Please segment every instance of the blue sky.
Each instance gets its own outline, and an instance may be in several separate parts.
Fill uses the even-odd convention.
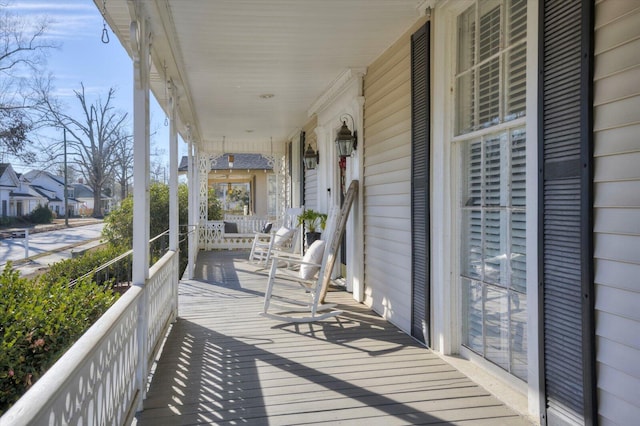
[[[129,114],[129,124],[132,124],[132,104],[133,86],[131,61],[114,34],[107,26],[110,42],[106,44],[102,42],[103,20],[99,10],[91,0],[8,0],[7,6],[12,13],[22,16],[27,20],[35,20],[45,15],[50,22],[46,36],[55,41],[61,48],[50,51],[46,68],[54,75],[54,94],[73,111],[78,106],[72,90],[80,90],[80,83],[84,83],[86,95],[93,101],[99,97],[105,98],[109,88],[114,87],[116,91],[115,103],[116,108]],[[165,116],[152,97],[151,128],[155,134],[152,141],[152,147],[166,154],[157,161],[168,164],[168,127],[164,126]],[[41,140],[45,144],[49,138],[61,139],[63,134],[59,131],[44,131]],[[16,160],[11,160],[16,171],[25,172],[35,166],[22,164]],[[179,152],[186,151],[186,147],[181,143]]]

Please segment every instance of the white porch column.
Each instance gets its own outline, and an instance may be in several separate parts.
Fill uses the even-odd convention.
[[[178,139],[176,123],[176,109],[177,105],[176,92],[175,88],[172,82],[168,82],[169,91],[170,95],[169,100],[169,151],[170,159],[169,206],[169,249],[173,251],[178,251],[179,237],[179,222],[178,177]]]
[[[359,130],[357,136],[357,148],[353,153],[351,158],[347,166],[347,187],[352,180],[359,180],[359,190],[352,208],[352,213],[349,218],[347,225],[347,234],[353,236],[352,244],[347,244],[347,264],[353,266],[347,269],[347,287],[349,291],[352,291],[354,299],[359,302],[364,301],[364,264],[362,260],[364,256],[364,202],[363,191],[364,149],[364,116],[363,118],[365,97],[359,95],[352,103],[352,109],[354,113],[355,126]]]
[[[172,81],[167,82],[169,90],[169,162],[170,160],[169,175],[169,250],[174,252],[176,256],[179,256],[179,210],[178,187],[178,137],[176,123],[176,117],[177,99],[176,90]],[[176,321],[178,314],[178,295],[179,267],[177,268],[172,268],[172,274],[171,281],[173,288],[173,308],[172,321]]]
[[[194,253],[194,263],[197,251],[202,247],[204,241],[206,241],[203,235],[207,228],[202,228],[207,224],[202,222],[201,217],[202,217],[201,210],[200,191],[201,183],[200,160],[201,155],[195,143],[194,144],[194,151],[193,153],[194,167],[194,222],[196,225],[196,250]]]
[[[188,192],[188,214],[189,218],[188,222],[189,226],[188,249],[188,256],[187,275],[188,279],[193,279],[194,273],[195,254],[197,250],[197,241],[199,232],[196,217],[195,193],[198,187],[195,181],[195,163],[193,153],[193,143],[190,130],[188,133],[188,166],[187,170],[189,191]]]
[[[131,22],[132,43],[134,59],[134,106],[133,110],[134,122],[134,169],[133,174],[134,180],[133,197],[134,201],[133,222],[133,285],[144,285],[149,273],[149,255],[148,244],[149,240],[150,204],[149,198],[150,142],[149,107],[150,36],[147,32],[145,20]]]
[[[142,10],[141,3],[137,2],[132,4],[133,20],[130,27],[133,58],[134,92],[133,96],[134,136],[134,144],[133,233],[133,254],[132,281],[135,286],[144,287],[149,276],[150,203],[149,194],[150,134],[149,101],[150,51],[151,38]],[[147,340],[148,336],[148,292],[144,291],[138,305],[138,365],[136,371],[136,386],[140,394],[137,410],[142,410],[142,402],[146,396],[146,387],[148,368]]]

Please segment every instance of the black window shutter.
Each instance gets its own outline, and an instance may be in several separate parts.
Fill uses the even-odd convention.
[[[430,312],[430,198],[429,194],[430,178],[430,22],[427,22],[422,28],[412,35],[411,44],[412,121],[412,220],[412,336],[429,346]]]
[[[300,199],[300,205],[303,206],[305,205],[305,173],[306,169],[304,163],[304,157],[306,137],[306,133],[303,131],[301,131],[299,141],[300,153],[301,153],[299,162],[300,164],[300,187],[299,191]]]
[[[545,409],[541,416],[541,424],[593,424],[597,422],[596,412],[593,308],[592,177],[592,118],[593,6],[591,1],[550,0],[540,2],[539,146],[540,181],[539,238],[539,262],[542,353],[541,378],[545,388]]]

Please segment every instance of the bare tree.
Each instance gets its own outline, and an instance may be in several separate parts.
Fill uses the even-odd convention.
[[[128,114],[116,111],[112,105],[115,95],[115,89],[110,87],[105,101],[99,98],[93,103],[88,102],[84,86],[81,82],[81,91],[73,91],[81,107],[81,117],[77,118],[67,114],[61,104],[42,93],[44,101],[42,120],[48,121],[50,125],[66,129],[67,133],[67,144],[70,162],[74,163],[94,193],[94,216],[98,217],[103,215],[101,199],[104,185],[113,174],[115,164],[113,160],[119,142],[125,133],[124,127]],[[49,147],[55,151],[60,152],[60,142]]]
[[[0,3],[0,151],[16,157],[28,162],[35,160],[35,154],[29,150],[29,132],[39,125],[32,120],[31,112],[41,104],[42,99],[34,81],[39,81],[39,86],[48,87],[43,81],[52,79],[42,71],[46,63],[47,52],[54,48],[59,47],[55,43],[48,41],[45,36],[48,24],[46,18],[32,25],[22,16],[18,16],[9,12],[5,4]]]
[[[113,162],[114,166],[113,171],[113,175],[114,181],[120,186],[120,199],[123,200],[127,197],[129,184],[133,174],[133,140],[132,135],[123,133],[122,128],[118,133],[114,150]]]
[[[162,161],[166,152],[160,148],[154,147],[154,151],[149,155],[151,155],[150,166],[150,177],[153,182],[167,183],[166,169],[166,165]]]

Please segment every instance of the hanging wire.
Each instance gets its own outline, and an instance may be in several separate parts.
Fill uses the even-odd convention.
[[[103,0],[102,14],[103,18],[103,29],[102,33],[101,40],[104,44],[108,44],[110,40],[109,41],[109,36],[107,28],[106,17],[106,0]]]

